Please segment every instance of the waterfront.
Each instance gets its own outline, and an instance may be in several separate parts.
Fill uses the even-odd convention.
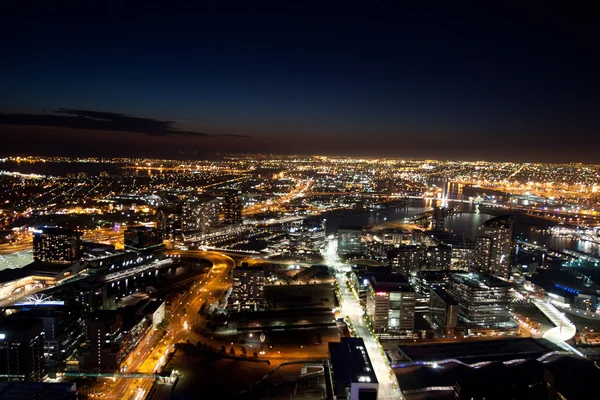
[[[406,219],[427,212],[440,203],[439,201],[425,200],[410,200],[404,206],[396,207],[369,212],[362,212],[351,215],[343,213],[328,215],[326,223],[326,231],[328,235],[336,233],[339,225],[371,226],[387,222],[402,222]],[[529,218],[525,222],[516,215],[515,236],[523,240],[552,249],[561,251],[568,250],[573,250],[594,255],[600,255],[600,245],[588,241],[564,237],[555,236],[547,232],[546,228],[548,224],[533,225]],[[476,204],[458,202],[454,203],[450,200],[448,205],[457,207],[457,213],[446,218],[445,226],[458,234],[464,235],[465,239],[474,240],[478,226],[495,215],[479,212]]]

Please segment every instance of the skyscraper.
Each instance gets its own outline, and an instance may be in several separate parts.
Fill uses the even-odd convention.
[[[510,216],[500,216],[486,221],[483,225],[479,226],[475,241],[475,269],[482,272],[489,272],[496,276],[503,278],[507,278],[510,276],[512,260],[514,218]]]
[[[238,195],[236,191],[231,191],[227,193],[224,199],[223,206],[224,223],[229,224],[240,224],[242,221],[242,208],[243,208]]]
[[[83,249],[82,234],[74,230],[61,228],[49,228],[47,227],[34,231],[33,246],[33,250],[34,260],[43,262],[56,263],[69,263],[81,260],[83,253]]]

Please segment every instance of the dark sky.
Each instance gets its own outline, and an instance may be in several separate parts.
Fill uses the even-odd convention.
[[[222,153],[279,153],[540,161],[600,162],[600,23],[592,2],[567,2],[561,6],[478,1],[463,7],[448,1],[441,6],[420,9],[374,2],[303,2],[299,5],[271,5],[258,1],[240,3],[221,1],[192,6],[169,2],[162,8],[150,5],[112,6],[120,2],[5,2],[0,7],[0,155],[16,154],[186,157],[196,151],[196,158]]]

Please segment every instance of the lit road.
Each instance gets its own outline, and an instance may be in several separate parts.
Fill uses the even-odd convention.
[[[166,354],[172,350],[177,342],[184,341],[193,336],[190,328],[193,318],[197,318],[200,307],[204,302],[215,303],[218,299],[217,292],[226,288],[230,285],[230,273],[235,265],[235,261],[229,257],[220,253],[199,251],[171,251],[166,253],[172,257],[182,256],[202,258],[212,262],[213,266],[210,271],[191,286],[185,294],[172,305],[169,325],[164,336],[160,337],[160,331],[151,331],[129,355],[122,365],[126,366],[127,372],[151,373],[159,371],[166,360]],[[145,398],[153,384],[152,380],[146,379],[122,379],[108,390],[105,397],[115,399]]]
[[[379,383],[378,395],[377,399],[403,399],[396,377],[389,365],[382,348],[366,325],[362,317],[363,311],[357,300],[347,287],[345,273],[350,270],[348,266],[341,263],[337,255],[337,248],[335,240],[328,240],[325,257],[329,266],[334,267],[336,271],[336,279],[340,289],[341,297],[341,305],[343,316],[349,318],[355,330],[355,336],[362,338],[364,341],[372,364]]]
[[[275,211],[279,210],[292,200],[305,196],[311,188],[312,182],[312,178],[298,182],[297,184],[290,192],[281,197],[262,203],[255,204],[244,209],[242,213],[243,216],[249,216],[269,211]]]

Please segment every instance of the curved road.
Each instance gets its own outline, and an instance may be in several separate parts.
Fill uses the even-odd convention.
[[[145,339],[141,341],[137,348],[133,350],[123,364],[127,366],[127,372],[151,373],[159,370],[164,363],[168,352],[173,349],[174,344],[191,336],[190,325],[191,319],[195,317],[202,303],[206,301],[210,302],[218,301],[218,297],[213,294],[231,285],[230,273],[237,263],[231,258],[219,252],[197,251],[176,251],[167,251],[166,254],[175,257],[180,256],[201,258],[212,262],[213,266],[208,273],[197,280],[177,302],[172,305],[170,322],[165,335],[161,338],[157,337],[156,331],[151,331]],[[119,399],[143,399],[152,387],[153,381],[146,379],[123,379],[107,391],[106,398]]]

